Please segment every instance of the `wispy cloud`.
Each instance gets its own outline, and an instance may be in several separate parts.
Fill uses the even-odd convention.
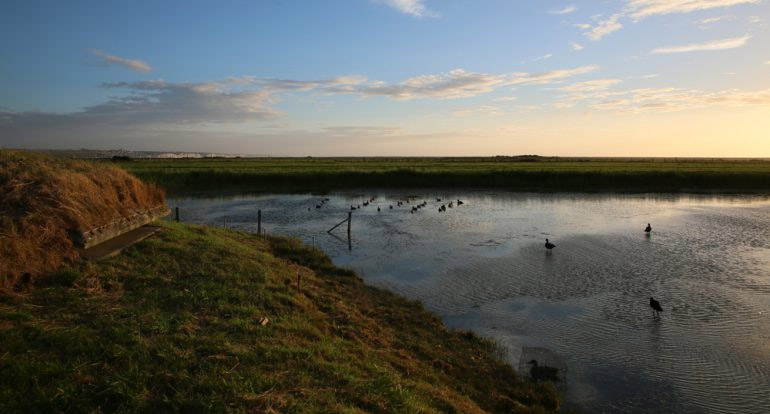
[[[471,72],[461,69],[455,69],[446,73],[416,76],[398,83],[390,84],[382,82],[370,82],[342,89],[338,87],[324,87],[323,91],[333,93],[353,93],[368,96],[385,96],[399,100],[428,99],[455,99],[471,97],[490,92],[501,86],[510,85],[543,84],[555,83],[571,77],[592,72],[599,68],[593,65],[567,69],[562,69],[538,73],[517,72],[508,74],[490,74]]]
[[[553,58],[553,54],[549,53],[544,55],[536,57],[531,61],[538,61],[550,59],[552,56]]]
[[[583,47],[581,44],[574,41],[570,41],[569,43],[572,50],[575,51],[579,51],[584,49],[584,45]]]
[[[600,40],[605,36],[623,28],[621,19],[629,17],[636,21],[655,15],[660,15],[678,13],[688,13],[696,11],[731,7],[731,6],[761,3],[764,0],[625,0],[626,6],[619,12],[612,15],[607,19],[600,21],[596,24],[582,23],[573,25],[584,31],[584,35],[594,42]],[[699,21],[701,28],[708,28],[710,24],[726,19],[728,17],[713,17]],[[600,15],[594,16],[594,20],[598,20]]]
[[[702,10],[718,8],[724,8],[744,4],[758,4],[762,0],[627,0],[626,12],[635,20],[639,20],[654,15],[680,13],[687,13]]]
[[[455,69],[445,73],[416,76],[395,84],[389,84],[382,82],[371,82],[351,89],[349,93],[357,93],[367,96],[385,96],[400,100],[406,100],[426,98],[443,99],[454,99],[474,96],[492,91],[496,87],[507,83],[506,76],[471,72],[461,69]]]
[[[612,88],[622,82],[616,79],[600,79],[591,81],[575,83],[558,89],[566,93],[553,105],[559,108],[567,108],[582,104],[592,109],[626,113],[663,112],[669,112],[716,106],[740,107],[745,106],[770,105],[770,89],[751,91],[732,89],[713,92],[708,92],[696,89],[666,87],[654,88],[642,88],[626,90],[617,90]]]
[[[571,77],[589,73],[596,71],[599,67],[595,65],[590,65],[569,69],[557,70],[534,74],[524,73],[516,73],[509,82],[511,84],[515,84],[519,85],[526,84],[547,84],[561,81]]]
[[[460,108],[453,110],[453,115],[458,117],[462,117],[474,115],[478,115],[497,116],[502,114],[502,109],[496,106],[487,105],[477,107],[469,108]]]
[[[598,22],[596,25],[584,24],[577,26],[585,29],[584,35],[594,42],[600,40],[605,36],[623,28],[623,26],[618,20],[623,16],[620,14],[614,14],[608,19]]]
[[[701,51],[714,51],[730,49],[741,47],[745,45],[751,37],[747,35],[742,37],[725,39],[702,43],[658,48],[650,52],[653,54],[662,54],[681,53]]]
[[[612,86],[618,84],[623,81],[619,79],[597,79],[593,80],[575,83],[559,88],[560,91],[571,92],[578,92],[582,93],[587,92],[594,92],[608,89]]]
[[[719,23],[718,22],[727,20],[730,17],[726,16],[720,16],[718,17],[714,17],[702,19],[698,21],[698,23],[699,27],[704,28],[708,28],[715,23]]]
[[[104,64],[108,65],[117,64],[138,72],[147,73],[152,70],[151,66],[147,63],[140,60],[128,59],[105,53],[100,50],[94,49],[90,51],[97,56],[101,57]]]
[[[486,74],[457,69],[445,73],[417,76],[392,84],[355,75],[316,80],[272,79],[249,76],[231,77],[218,81],[191,83],[177,83],[160,80],[104,83],[99,86],[120,92],[105,102],[66,114],[38,112],[16,112],[0,110],[0,131],[36,131],[41,129],[116,128],[127,130],[147,128],[173,128],[183,125],[233,124],[254,121],[272,120],[285,115],[273,107],[285,94],[299,92],[325,95],[352,94],[366,97],[383,96],[398,100],[427,99],[454,99],[477,96],[507,85],[535,85],[557,83],[568,78],[596,70],[596,65],[531,74],[522,72],[499,74]],[[483,107],[486,114],[494,113],[491,107]]]
[[[573,5],[568,5],[561,9],[550,10],[549,12],[550,14],[559,15],[564,15],[573,13],[578,10],[577,6]]]
[[[427,8],[425,4],[425,0],[374,0],[380,3],[387,5],[399,11],[399,12],[421,18],[428,17],[438,17],[439,14]]]

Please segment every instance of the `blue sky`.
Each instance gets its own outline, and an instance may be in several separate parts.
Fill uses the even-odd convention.
[[[0,146],[36,148],[114,148],[284,155],[486,155],[532,153],[556,155],[661,156],[770,156],[770,4],[765,0],[620,0],[592,1],[454,0],[350,0],[308,1],[255,0],[249,1],[79,1],[6,1],[0,7]]]

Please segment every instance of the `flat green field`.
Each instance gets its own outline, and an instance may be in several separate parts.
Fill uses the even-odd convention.
[[[406,187],[505,188],[513,190],[546,191],[770,191],[770,160],[674,159],[576,159],[529,157],[491,157],[487,158],[291,158],[140,160],[127,161],[118,163],[140,177],[160,184],[173,193],[224,188],[277,191],[284,190],[325,190],[356,187]]]

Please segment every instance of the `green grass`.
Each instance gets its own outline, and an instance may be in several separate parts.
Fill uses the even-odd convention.
[[[38,281],[36,285],[18,295],[0,297],[0,412],[5,413],[157,413],[174,412],[197,413],[414,413],[555,412],[559,404],[553,387],[521,382],[510,366],[498,359],[496,346],[469,333],[447,331],[439,320],[418,303],[366,285],[351,271],[337,268],[320,251],[307,248],[295,240],[280,238],[261,239],[247,233],[164,222],[161,233],[106,261],[85,263]],[[300,290],[295,285],[298,271],[301,276]],[[261,317],[270,318],[266,326],[259,323]]]
[[[381,187],[499,188],[531,191],[770,191],[770,160],[639,159],[574,159],[519,157],[496,157],[492,158],[271,158],[235,159],[136,160],[119,164],[141,178],[162,185],[173,194],[226,189],[233,191],[291,191],[304,190],[317,191],[361,187]]]

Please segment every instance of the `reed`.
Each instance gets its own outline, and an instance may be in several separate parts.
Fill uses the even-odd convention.
[[[770,162],[762,160],[613,160],[590,159],[579,160],[516,158],[498,158],[291,158],[175,160],[136,160],[120,164],[145,180],[159,184],[172,193],[209,192],[213,190],[248,191],[324,191],[336,189],[368,187],[389,188],[429,187],[440,188],[493,188],[522,191],[629,191],[636,192],[659,191],[667,192],[730,191],[770,191]]]

